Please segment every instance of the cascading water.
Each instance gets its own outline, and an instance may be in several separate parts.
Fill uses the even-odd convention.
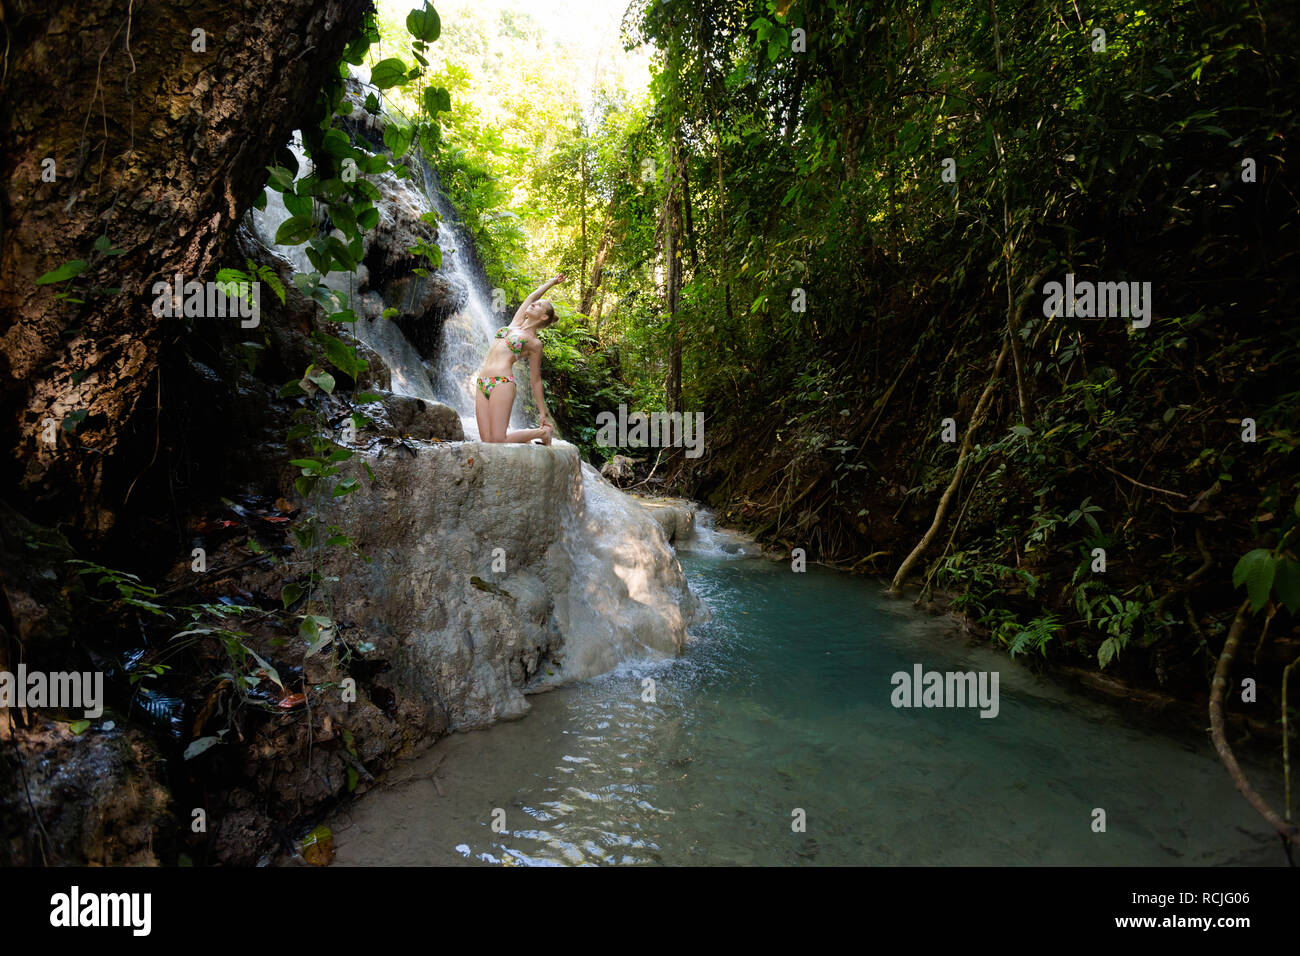
[[[357,287],[365,285],[369,274],[363,263],[355,276],[335,271],[322,281],[339,296],[341,303],[351,302],[358,319],[351,330],[359,340],[379,354],[392,372],[394,392],[446,404],[460,415],[467,436],[477,437],[473,380],[498,328],[509,320],[502,312],[493,313],[490,294],[469,253],[473,246],[440,188],[436,171],[423,159],[410,156],[405,161],[411,174],[404,180],[389,172],[370,177],[384,198],[378,205],[381,229],[394,227],[396,216],[411,222],[433,211],[439,218],[437,243],[443,254],[438,278],[456,292],[461,304],[445,317],[436,364],[425,361],[393,321],[380,315],[387,306],[403,307],[404,302],[385,302],[375,290],[358,294]],[[275,243],[276,231],[291,215],[279,193],[268,188],[266,208],[252,212],[254,229],[262,243],[289,261],[299,273],[314,272],[303,245],[288,246]],[[527,411],[532,405],[525,368],[521,365],[511,427],[528,428]],[[301,176],[310,173],[313,167],[302,146],[301,133],[296,130],[289,147],[297,160]],[[410,301],[421,301],[428,280],[412,274]],[[385,120],[378,116],[374,121],[380,127]],[[368,252],[371,233],[365,234]]]
[[[465,281],[466,298],[463,306],[447,317],[442,330],[442,343],[435,380],[435,387],[440,400],[454,408],[466,419],[474,419],[473,380],[497,329],[508,322],[508,316],[492,310],[489,293],[469,254],[472,244],[442,192],[435,171],[422,161],[425,184],[425,194],[440,219],[438,243],[443,253],[442,272]],[[526,375],[517,376],[516,400],[511,419],[512,427],[526,427],[524,412],[528,390]]]
[[[341,598],[357,618],[401,638],[414,668],[440,687],[454,726],[472,726],[527,709],[513,673],[521,646],[545,644],[552,630],[562,635],[562,656],[534,684],[582,679],[616,668],[625,662],[680,653],[688,626],[709,616],[688,587],[674,552],[650,512],[604,480],[569,444],[558,439],[551,447],[472,444],[478,435],[474,413],[473,377],[505,317],[492,313],[489,292],[476,266],[470,241],[440,190],[436,174],[426,163],[408,161],[412,174],[403,180],[388,172],[367,177],[380,193],[378,225],[364,234],[364,253],[356,274],[333,274],[324,281],[357,315],[352,334],[379,355],[391,373],[392,391],[449,406],[461,416],[467,443],[445,442],[410,459],[386,458],[374,465],[379,480],[336,503],[338,523],[363,527],[388,555],[382,571]],[[253,212],[253,229],[263,244],[306,274],[314,271],[303,246],[277,246],[275,232],[291,215],[278,192],[268,191],[265,210]],[[424,359],[396,322],[382,315],[394,307],[411,329],[436,310],[445,317],[431,362]],[[426,278],[412,274],[420,261],[406,250],[428,234],[420,217],[436,211],[442,266]],[[354,116],[354,138],[370,146],[383,117]],[[527,384],[518,391],[511,426],[526,427]],[[512,606],[498,618],[497,598],[481,598],[484,576]],[[312,169],[296,133],[291,147],[304,176]],[[493,548],[512,555],[508,567],[492,558]]]

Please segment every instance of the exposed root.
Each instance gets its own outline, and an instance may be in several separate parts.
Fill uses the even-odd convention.
[[[1212,741],[1233,782],[1245,798],[1287,842],[1300,846],[1300,827],[1283,820],[1254,790],[1240,767],[1226,738],[1224,725],[1223,704],[1232,662],[1247,622],[1250,604],[1248,599],[1239,607],[1219,658],[1212,684],[1209,707]]]

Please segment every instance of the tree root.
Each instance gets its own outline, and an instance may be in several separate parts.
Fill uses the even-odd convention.
[[[899,594],[911,570],[936,536],[946,516],[956,490],[963,476],[967,460],[973,444],[973,436],[985,416],[1010,348],[1010,340],[1005,338],[993,371],[967,426],[952,478],[939,502],[930,528],[900,566],[889,588],[891,594]]]
[[[1239,765],[1225,735],[1223,705],[1231,664],[1247,622],[1250,603],[1247,599],[1239,607],[1219,658],[1212,684],[1209,706],[1212,741],[1233,782],[1245,798],[1285,840],[1294,845],[1300,845],[1300,827],[1283,820],[1254,790]]]

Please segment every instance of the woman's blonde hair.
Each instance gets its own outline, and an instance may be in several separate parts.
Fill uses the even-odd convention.
[[[539,300],[539,304],[544,304],[548,316],[546,320],[537,327],[541,328],[547,328],[552,325],[559,319],[553,304],[548,300]]]

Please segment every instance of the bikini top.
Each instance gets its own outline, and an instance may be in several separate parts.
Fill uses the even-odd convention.
[[[524,352],[526,342],[523,336],[516,330],[508,326],[502,327],[496,332],[495,338],[505,338],[508,347],[517,358],[522,356]],[[512,332],[516,334],[511,335]]]

